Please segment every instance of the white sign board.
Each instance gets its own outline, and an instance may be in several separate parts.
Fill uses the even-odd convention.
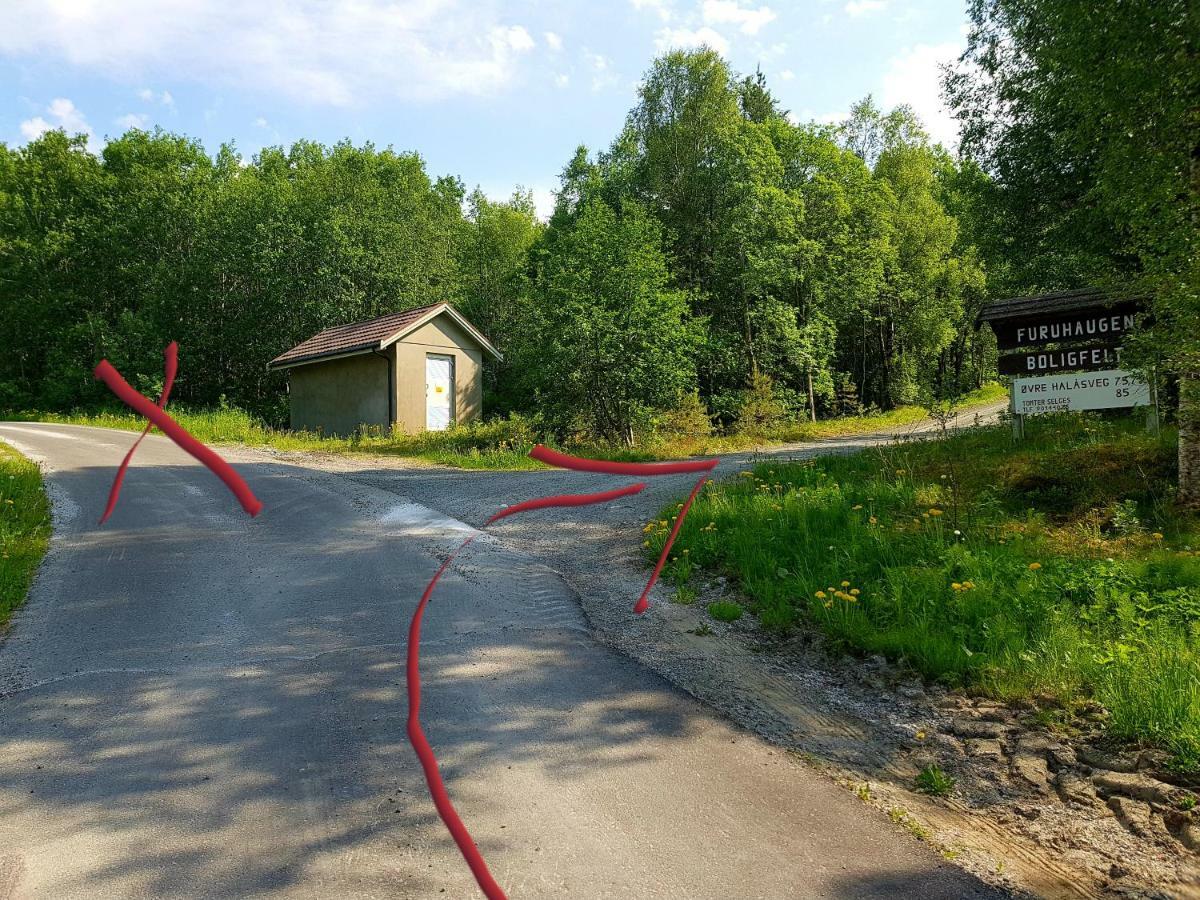
[[[1020,415],[1035,415],[1040,413],[1134,407],[1151,404],[1150,386],[1122,370],[1105,370],[1096,372],[1013,379],[1013,413]]]

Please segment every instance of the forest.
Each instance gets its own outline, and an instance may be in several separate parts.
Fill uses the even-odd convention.
[[[960,395],[994,375],[995,349],[989,330],[975,328],[976,313],[988,299],[1091,285],[1155,296],[1154,323],[1129,358],[1182,377],[1185,407],[1196,361],[1196,232],[1200,153],[1196,148],[1196,42],[1181,4],[1165,3],[1079,16],[1062,0],[982,0],[972,5],[970,43],[959,66],[946,73],[945,92],[964,130],[954,153],[932,142],[909,107],[882,110],[868,96],[838,125],[799,122],[776,100],[762,73],[738,74],[712,49],[670,52],[652,61],[622,128],[607,148],[579,148],[562,169],[554,214],[542,223],[526,190],[498,203],[453,176],[432,176],[416,150],[299,142],[245,158],[230,144],[212,154],[186,135],[131,130],[89,154],[82,138],[54,130],[21,147],[0,146],[0,297],[5,351],[0,356],[0,409],[89,410],[109,401],[90,369],[105,356],[141,390],[153,393],[161,383],[163,345],[179,340],[183,362],[173,401],[193,407],[236,406],[278,425],[286,420],[286,382],[266,361],[322,328],[434,302],[451,301],[502,349],[506,361],[485,373],[488,415],[528,415],[548,435],[632,444],[662,426],[767,432],[780,423],[850,414]],[[1129,54],[1101,52],[1115,38]]]

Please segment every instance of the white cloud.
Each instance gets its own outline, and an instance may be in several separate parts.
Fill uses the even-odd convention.
[[[741,7],[741,0],[704,0],[702,7],[702,16],[705,23],[711,25],[729,24],[738,27],[741,32],[750,35],[757,34],[761,28],[776,18],[776,14],[767,6],[761,6],[756,9]]]
[[[155,96],[154,92],[148,88],[143,88],[138,93],[139,98],[147,102],[151,102],[154,100]]]
[[[554,82],[557,87],[564,88],[568,86],[570,79],[569,75],[565,73],[557,73],[554,77]]]
[[[141,113],[129,113],[116,119],[115,124],[124,130],[135,129],[140,129],[145,130],[148,123],[148,115]]]
[[[779,72],[779,78],[784,81],[791,81],[796,77],[794,72],[790,69],[786,69]]]
[[[952,62],[961,54],[964,45],[954,42],[946,42],[934,45],[919,44],[906,49],[891,59],[884,77],[879,100],[885,109],[901,104],[909,104],[924,124],[932,139],[950,148],[958,141],[958,124],[942,102],[940,65]]]
[[[174,108],[175,104],[174,98],[169,91],[163,91],[159,98],[161,103],[165,106],[172,108]]]
[[[548,47],[552,50],[556,52],[561,50],[563,46],[563,42],[561,36],[552,31],[548,31],[543,34]]]
[[[619,76],[612,70],[612,60],[602,54],[595,53],[585,48],[583,52],[583,57],[592,71],[592,91],[600,91],[619,82]]]
[[[172,95],[169,91],[164,91],[160,94],[149,88],[143,88],[136,93],[140,99],[148,103],[159,103],[173,109],[176,104]]]
[[[61,128],[70,136],[80,133],[86,134],[89,151],[95,136],[93,130],[80,110],[68,98],[54,98],[45,111],[50,117],[50,121],[39,115],[20,123],[20,133],[28,140],[34,140],[49,130]]]
[[[655,12],[663,22],[669,21],[672,17],[673,13],[671,7],[670,0],[629,0],[636,10],[640,11],[645,10]]]
[[[877,12],[881,11],[887,7],[888,0],[850,0],[844,7],[846,12],[852,17],[860,17]]]
[[[260,128],[268,128],[269,124],[265,117],[259,116],[254,121],[255,125]]]
[[[655,38],[655,46],[658,51],[662,52],[675,48],[684,48],[693,47],[705,44],[723,55],[728,53],[729,43],[725,37],[710,27],[705,26],[695,30],[684,28],[673,29],[665,28],[658,31]]]
[[[0,30],[0,55],[65,64],[120,79],[171,75],[215,89],[251,84],[258,90],[312,103],[345,105],[366,103],[379,94],[426,100],[457,94],[492,95],[515,80],[522,56],[535,46],[525,27],[503,19],[495,4],[466,4],[451,0],[332,0],[328,2],[280,0],[122,0],[118,3],[77,0],[4,0],[5,27]],[[146,101],[171,106],[171,94],[147,89],[139,94]]]

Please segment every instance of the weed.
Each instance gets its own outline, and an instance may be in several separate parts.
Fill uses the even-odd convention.
[[[1187,794],[1180,797],[1176,802],[1177,809],[1184,811],[1189,811],[1195,808],[1197,804],[1197,799],[1195,795]]]
[[[698,636],[708,636],[714,633],[710,626],[706,623],[702,623],[692,630],[692,633]]]
[[[719,621],[727,623],[735,621],[741,617],[743,613],[743,609],[738,603],[730,601],[716,601],[708,605],[708,612],[710,616]]]
[[[917,790],[928,795],[941,797],[947,796],[953,791],[955,784],[955,779],[946,773],[936,764],[932,764],[925,767],[916,777],[915,782]]]
[[[672,602],[683,605],[691,605],[695,603],[697,599],[697,594],[695,589],[685,585],[679,585],[676,590],[672,598]]]
[[[857,786],[855,790],[856,795],[862,802],[867,803],[871,802],[872,796],[869,782],[865,782],[862,784]]]

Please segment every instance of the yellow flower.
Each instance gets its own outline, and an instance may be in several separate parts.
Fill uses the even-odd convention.
[[[852,588],[849,592],[851,595],[856,596],[860,595],[861,593],[860,589],[856,588]]]
[[[925,740],[926,736],[925,730],[921,729],[916,732],[915,735],[916,740],[921,741]]]
[[[686,555],[690,553],[689,549],[686,548],[682,550],[682,553]]]
[[[863,508],[861,504],[857,504],[852,507],[853,510],[860,510]]]
[[[951,586],[953,590],[958,591],[963,590],[963,584],[957,582],[953,582]]]
[[[1039,562],[1031,562],[1028,566],[1029,570],[1034,571],[1038,570],[1042,568],[1042,564]]]
[[[831,586],[826,589],[831,593],[837,593],[837,588]]]
[[[825,599],[827,595],[825,591],[817,590],[815,593],[815,597],[818,599]]]
[[[824,608],[828,609],[832,607],[834,603],[830,600],[828,600],[823,604]]]
[[[928,512],[929,515],[935,517],[940,516],[943,514],[941,510],[936,508],[931,508]]]
[[[905,474],[906,469],[896,469],[896,475],[901,475]]]
[[[842,587],[848,587],[850,586],[850,582],[848,580],[844,580],[840,583]]]
[[[849,602],[857,602],[857,598],[856,596],[846,595],[844,599],[845,599]]]
[[[878,519],[874,516],[870,516],[868,522],[873,525],[877,524]]]
[[[1163,540],[1164,536],[1162,533],[1155,532],[1151,536],[1154,540],[1158,541],[1159,540]]]
[[[739,471],[739,477],[753,477],[753,473],[750,471]]]
[[[648,541],[644,541],[642,546],[647,548],[650,546],[650,542]]]
[[[968,580],[963,582],[963,589],[974,589],[975,586],[973,582]]]

